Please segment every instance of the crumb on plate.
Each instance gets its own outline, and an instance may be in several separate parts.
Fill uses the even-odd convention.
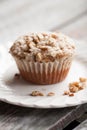
[[[68,91],[64,91],[63,95],[74,96],[74,92],[75,93],[83,89],[87,86],[87,78],[83,78],[81,77],[80,76],[79,81],[77,81],[69,83],[69,90]]]
[[[87,82],[87,78],[83,78],[81,77],[79,78],[80,82]]]
[[[54,96],[56,94],[54,92],[50,92],[46,95],[49,96]]]
[[[20,74],[18,73],[17,73],[13,76],[15,76],[15,78],[19,79],[20,78]]]
[[[74,93],[69,93],[69,96],[74,96]]]
[[[64,91],[63,95],[69,95],[69,91]]]
[[[44,94],[42,92],[38,91],[31,91],[33,92],[29,95],[34,96],[44,96]]]

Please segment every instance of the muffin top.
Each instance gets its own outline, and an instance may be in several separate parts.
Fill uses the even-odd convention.
[[[75,49],[74,42],[73,40],[61,33],[46,32],[44,33],[31,33],[28,35],[23,36],[18,38],[14,43],[12,47],[10,49],[10,53],[15,57],[16,57],[20,59],[26,59],[27,61],[42,62],[52,62],[56,60],[58,60],[63,57],[66,56],[73,55]]]

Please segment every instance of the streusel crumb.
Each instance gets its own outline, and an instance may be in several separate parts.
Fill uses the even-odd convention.
[[[69,93],[69,96],[74,96],[74,93]]]
[[[16,79],[19,79],[20,78],[20,74],[18,73],[16,73],[15,76]]]
[[[69,91],[64,91],[63,95],[69,95]]]
[[[87,79],[85,78],[79,78],[79,82],[75,81],[77,82],[73,82],[69,84],[69,88],[70,92],[73,92],[74,93],[79,91],[85,88],[87,83]]]
[[[29,95],[34,96],[44,96],[44,94],[42,92],[38,91],[31,91],[33,92]]]
[[[74,96],[74,92],[75,93],[79,91],[84,89],[87,85],[87,78],[79,78],[79,81],[74,82],[70,83],[69,84],[69,90],[68,91],[64,91],[63,95],[65,95]]]
[[[56,94],[54,92],[50,92],[46,95],[49,96],[54,96]]]
[[[10,49],[10,53],[14,56],[20,59],[25,59],[29,61],[40,62],[51,62],[58,60],[63,57],[68,55],[69,57],[69,55],[73,57],[73,55],[75,48],[73,48],[74,44],[74,41],[69,38],[69,37],[64,35],[61,33],[45,32],[47,33],[30,33],[29,35],[23,36],[18,38]]]
[[[71,87],[69,85],[69,88],[70,92],[76,93],[74,92],[76,92],[80,89],[79,88],[75,86]]]
[[[83,78],[81,77],[79,78],[80,82],[86,82],[87,80],[87,78]]]

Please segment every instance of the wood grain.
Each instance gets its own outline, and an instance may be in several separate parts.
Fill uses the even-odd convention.
[[[87,6],[86,8],[87,2],[87,0],[76,0],[75,2],[72,0],[50,0],[43,0],[45,1],[37,0],[18,0],[20,1],[15,0],[13,3],[13,1],[7,2],[9,1],[4,1],[4,2],[0,4],[0,41],[4,43],[7,43],[7,41],[12,41],[16,39],[19,35],[22,35],[31,31],[40,31],[49,30],[57,26],[61,26],[65,23],[68,23],[68,21],[72,22],[72,19],[76,19],[77,16],[81,17],[87,10]]]
[[[73,130],[87,130],[87,120],[86,120],[83,122],[78,126]]]
[[[77,20],[74,22],[73,22],[70,24],[66,26],[61,29],[60,30],[71,37],[80,41],[84,41],[87,42],[87,12],[86,14],[82,16]]]
[[[61,130],[66,126],[72,121],[82,115],[85,111],[85,105],[80,106],[76,107],[72,107],[59,109],[39,109],[27,108],[19,107],[12,105],[1,102],[0,105],[0,130]]]

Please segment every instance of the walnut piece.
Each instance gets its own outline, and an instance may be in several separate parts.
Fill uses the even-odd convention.
[[[50,92],[46,95],[49,96],[54,96],[56,94],[54,92]]]
[[[87,80],[87,78],[83,78],[81,77],[79,78],[80,82],[86,82]]]
[[[29,95],[34,96],[44,96],[44,94],[42,92],[38,91],[31,91],[33,92]]]
[[[37,46],[43,51],[47,51],[49,49],[45,46]]]
[[[42,60],[42,56],[41,53],[37,53],[36,56],[36,61],[41,61]]]
[[[76,81],[76,82],[69,83],[69,90],[68,91],[64,91],[63,95],[65,95],[74,96],[74,92],[75,93],[83,89],[87,86],[87,78],[79,78],[79,82]]]
[[[64,91],[63,95],[69,95],[69,91]]]
[[[70,92],[73,92],[74,93],[78,91],[80,89],[78,87],[74,86],[73,87],[69,87]]]
[[[54,34],[50,35],[53,37],[51,38],[57,39],[58,37],[58,36]]]
[[[47,55],[47,56],[43,58],[43,61],[49,62],[52,61],[53,62],[54,61],[54,57],[49,55]]]
[[[29,47],[32,49],[36,46],[34,42],[30,42]]]
[[[63,95],[74,96],[74,93],[72,93],[69,91],[64,91]]]
[[[79,86],[79,90],[85,89],[84,88],[84,86]]]
[[[74,96],[74,93],[69,93],[69,96]]]
[[[20,74],[18,73],[16,73],[15,76],[16,79],[19,79],[20,78]]]
[[[79,82],[74,82],[69,84],[70,87],[75,87],[73,86],[78,87],[79,87]]]
[[[42,34],[40,33],[37,34],[39,40],[42,40],[44,38]]]
[[[87,79],[85,78],[79,78],[79,82],[73,82],[69,84],[69,88],[70,92],[73,92],[74,93],[85,88],[86,87]]]
[[[47,33],[43,33],[42,32],[43,36],[48,36]]]

